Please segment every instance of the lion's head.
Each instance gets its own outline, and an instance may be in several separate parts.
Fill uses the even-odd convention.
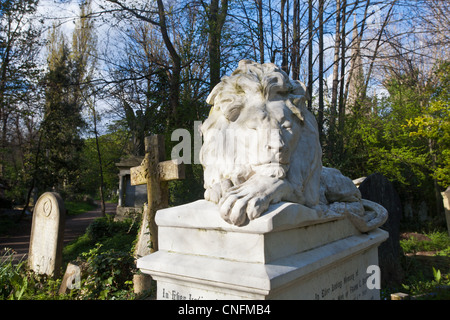
[[[221,82],[210,93],[207,102],[213,105],[209,117],[201,126],[204,142],[200,154],[200,160],[204,167],[205,199],[219,203],[223,217],[234,223],[232,211],[241,211],[233,215],[242,218],[242,213],[246,211],[249,218],[254,218],[262,213],[271,202],[283,200],[292,201],[312,206],[318,203],[318,194],[321,165],[321,152],[318,136],[317,125],[313,116],[306,108],[305,102],[308,98],[305,86],[299,81],[290,80],[286,73],[272,63],[260,64],[246,60],[241,60],[237,69],[230,76],[222,78]],[[236,210],[236,203],[239,199],[239,208]],[[275,189],[271,188],[274,184],[278,185]],[[230,195],[235,201],[230,200]]]

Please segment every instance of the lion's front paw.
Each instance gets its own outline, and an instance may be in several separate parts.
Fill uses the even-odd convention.
[[[280,201],[284,194],[289,189],[289,185],[285,181],[274,178],[266,177],[256,177],[254,176],[242,184],[231,188],[225,193],[219,202],[219,207],[220,213],[223,219],[232,224],[239,226],[245,223],[247,219],[252,220],[257,218],[264,212],[265,212],[271,203]]]
[[[217,183],[206,189],[204,194],[205,200],[207,200],[215,203],[219,203],[220,199],[221,199],[223,194],[232,187],[232,183],[229,179],[225,179],[227,180],[224,180],[219,183]]]

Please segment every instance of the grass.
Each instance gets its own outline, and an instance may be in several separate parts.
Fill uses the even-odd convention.
[[[103,218],[97,218],[88,228],[84,234],[71,243],[65,246],[63,250],[63,259],[65,263],[69,262],[82,255],[83,252],[87,252],[98,244],[102,245],[102,251],[112,250],[130,252],[134,245],[136,238],[139,225],[137,221],[127,220],[120,222],[114,222],[111,218],[105,217]]]
[[[94,209],[98,206],[95,204],[93,204],[85,202],[69,201],[65,201],[65,206],[67,211],[67,215],[72,216],[80,214]]]
[[[416,299],[435,300],[450,300],[450,238],[447,231],[434,231],[426,233],[408,233],[409,236],[405,239],[400,240],[400,244],[402,248],[404,255],[401,260],[404,276],[401,286],[394,287],[389,289],[384,292],[384,297],[388,299],[391,293],[398,292],[406,293],[412,296]]]
[[[133,250],[138,231],[139,223],[131,220],[120,222],[115,222],[110,217],[96,219],[88,228],[84,234],[74,241],[63,248],[63,265],[60,278],[52,279],[29,271],[25,262],[13,263],[12,251],[0,252],[0,300],[44,300],[77,299],[133,299],[137,296],[133,293],[132,280],[135,272]],[[81,279],[83,283],[81,289],[71,291],[67,294],[59,294],[58,291],[61,284],[65,269],[68,263],[75,260],[79,262],[87,261],[88,268],[85,277]]]
[[[404,256],[400,259],[404,273],[402,284],[388,288],[382,288],[382,298],[389,299],[391,293],[400,292],[406,293],[418,299],[450,300],[450,289],[445,286],[450,286],[450,238],[447,231],[431,231],[433,232],[408,233],[409,236],[400,241]],[[76,240],[64,247],[63,254],[63,273],[68,262],[73,261],[90,253],[91,259],[99,269],[99,274],[105,274],[103,267],[111,265],[114,273],[120,272],[122,265],[118,262],[118,258],[126,257],[132,254],[139,225],[138,221],[115,222],[108,218],[99,218],[94,221],[85,233]],[[61,279],[53,280],[37,278],[26,271],[24,264],[14,265],[11,261],[7,260],[0,264],[0,295],[8,299],[77,299],[77,295],[61,296],[57,294]],[[110,291],[112,275],[102,279],[91,280],[91,288],[101,286],[105,295],[101,297],[106,299],[115,298],[132,298],[132,288]],[[77,214],[96,208],[91,204],[87,204],[67,201],[66,205],[70,214]],[[99,299],[99,295],[93,293],[86,298]],[[127,283],[132,280],[132,273],[126,275]],[[115,261],[112,265],[110,261]]]

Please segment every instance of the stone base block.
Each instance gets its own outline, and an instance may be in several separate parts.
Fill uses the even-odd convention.
[[[156,220],[159,227],[159,237],[160,251],[139,259],[136,266],[143,272],[151,275],[157,282],[157,299],[164,299],[379,299],[379,290],[366,283],[374,276],[369,266],[378,266],[378,245],[387,238],[387,232],[378,229],[366,234],[359,233],[346,218],[340,217],[320,218],[315,211],[300,205],[291,203],[282,203],[271,206],[263,216],[242,227],[231,226],[222,220],[215,205],[205,201],[198,201],[187,205],[161,210],[157,213]]]

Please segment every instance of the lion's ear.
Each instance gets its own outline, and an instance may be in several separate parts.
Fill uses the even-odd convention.
[[[305,84],[298,80],[291,80],[291,84],[293,88],[292,90],[292,94],[298,96],[303,96],[305,100],[309,100],[310,99],[307,87]]]
[[[207,104],[212,105],[216,104],[215,103],[215,99],[219,93],[223,90],[224,85],[222,81],[215,86],[208,96],[206,100]],[[222,80],[224,80],[223,78]]]
[[[302,102],[302,98],[294,98],[291,100],[292,99],[287,99],[286,101],[286,105],[298,119],[302,122],[305,120],[301,111],[300,105]]]

